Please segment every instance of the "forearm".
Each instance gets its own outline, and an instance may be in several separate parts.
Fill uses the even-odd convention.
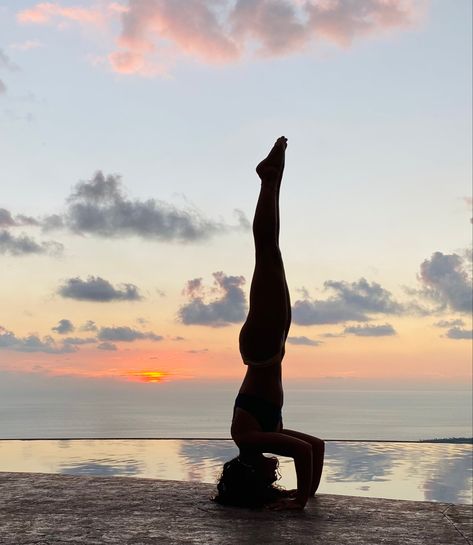
[[[319,460],[314,459],[314,461],[312,471],[312,481],[310,489],[310,496],[314,496],[317,490],[320,483],[322,472],[322,465]]]
[[[306,504],[311,492],[313,481],[313,463],[312,448],[301,449],[301,451],[294,457],[297,479],[297,494],[295,499],[302,507]]]
[[[314,496],[317,490],[320,483],[323,467],[325,446],[322,441],[321,444],[316,447],[313,447],[313,456],[312,477],[312,481],[310,491],[310,496]]]

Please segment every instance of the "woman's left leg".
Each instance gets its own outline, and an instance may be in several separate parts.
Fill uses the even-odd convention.
[[[286,146],[286,138],[280,137],[268,155],[257,167],[257,172],[261,179],[261,187],[253,223],[253,231],[255,246],[255,267],[250,289],[250,302],[248,316],[240,332],[240,349],[247,358],[254,361],[263,361],[281,353],[281,349],[285,339],[288,324],[287,289],[282,258],[278,243],[278,236],[279,207],[278,203],[279,189],[282,176],[281,168]]]

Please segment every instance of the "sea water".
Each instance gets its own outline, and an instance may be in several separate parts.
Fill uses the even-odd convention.
[[[0,389],[0,438],[228,438],[233,404],[239,385],[213,384],[187,385],[146,384],[120,388],[58,388],[53,391],[37,389],[19,392]],[[324,439],[389,440],[416,440],[444,437],[472,437],[472,390],[355,390],[299,388],[286,387],[283,417],[285,427],[306,432]]]

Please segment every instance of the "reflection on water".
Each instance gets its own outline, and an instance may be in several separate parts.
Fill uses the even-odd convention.
[[[132,462],[128,463],[124,462],[120,463],[119,461],[112,465],[106,460],[101,461],[88,461],[80,462],[74,465],[61,464],[59,472],[64,474],[85,475],[118,476],[135,476],[140,474],[141,470],[141,464],[137,462]]]
[[[324,472],[319,491],[323,493],[459,503],[472,503],[472,445],[415,443],[351,442],[331,441],[326,443],[326,458]],[[233,441],[223,440],[47,440],[29,441],[0,441],[0,471],[44,472],[86,475],[129,476],[214,483],[218,477],[223,463],[238,453]],[[281,485],[295,489],[296,479],[293,460],[280,457]]]

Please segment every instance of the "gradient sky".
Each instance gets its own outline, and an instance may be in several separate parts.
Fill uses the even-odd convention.
[[[471,1],[345,0],[152,0],[32,2],[0,0],[0,135],[2,178],[0,201],[0,258],[2,265],[0,332],[0,374],[18,373],[116,378],[120,380],[147,380],[143,372],[152,372],[151,380],[197,380],[240,377],[243,372],[236,340],[245,315],[253,265],[253,245],[250,226],[259,186],[254,167],[281,133],[289,138],[282,194],[281,244],[293,306],[293,320],[285,363],[286,378],[332,378],[414,381],[464,385],[471,380]]]

